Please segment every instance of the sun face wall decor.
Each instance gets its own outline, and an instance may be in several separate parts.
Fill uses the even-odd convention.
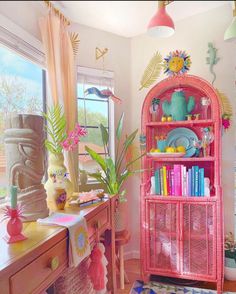
[[[179,50],[175,50],[177,51],[170,52],[168,56],[165,58],[164,59],[163,68],[164,66],[164,73],[165,73],[169,76],[185,74],[190,68],[191,62],[190,56],[184,51]]]

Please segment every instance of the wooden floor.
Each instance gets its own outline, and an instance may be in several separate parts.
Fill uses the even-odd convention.
[[[118,294],[129,294],[131,288],[135,280],[140,279],[140,261],[137,259],[133,259],[125,261],[125,269],[127,274],[130,281],[130,283],[129,284],[125,284],[125,289],[123,290],[118,289]],[[225,281],[224,286],[224,291],[227,291],[236,292],[236,281]],[[197,284],[198,287],[205,288],[214,289],[215,284],[208,283],[204,282]],[[117,276],[117,280],[119,284],[119,276]]]

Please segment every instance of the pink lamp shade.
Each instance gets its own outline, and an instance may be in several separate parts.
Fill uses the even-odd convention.
[[[157,37],[169,37],[174,34],[175,30],[175,27],[173,21],[166,11],[165,6],[161,6],[163,7],[159,7],[156,13],[152,18],[149,23],[147,32],[150,36]]]

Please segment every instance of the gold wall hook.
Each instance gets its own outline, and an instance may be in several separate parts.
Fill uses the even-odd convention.
[[[101,59],[99,58],[104,57],[104,55],[108,52],[108,48],[101,49],[97,47],[96,48],[96,52],[95,50],[96,54],[96,60]]]

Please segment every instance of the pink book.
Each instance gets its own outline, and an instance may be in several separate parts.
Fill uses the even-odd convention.
[[[175,185],[174,187],[175,183],[174,185],[175,179],[173,178],[175,178],[174,174],[174,170],[172,167],[171,172],[171,195],[174,196],[175,196]]]
[[[166,166],[167,183],[167,194],[168,196],[172,195],[171,192],[171,168],[170,166]]]
[[[181,186],[181,165],[177,164],[175,165],[174,166],[174,188],[175,196],[180,196],[182,195]]]
[[[188,177],[189,175],[187,170],[186,173],[186,196],[189,196],[189,181]]]

